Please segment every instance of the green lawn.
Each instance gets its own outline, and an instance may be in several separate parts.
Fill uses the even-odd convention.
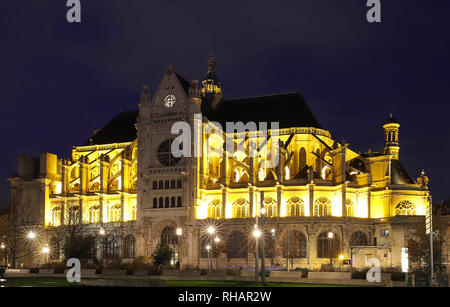
[[[166,281],[166,285],[169,287],[262,287],[261,283],[242,281],[187,281],[174,280],[170,281]],[[343,285],[341,285],[312,284],[294,283],[278,283],[271,282],[267,283],[267,287],[347,287]]]
[[[79,286],[75,283],[69,283],[65,278],[41,277],[11,277],[5,282],[1,282],[0,285],[11,287],[74,287]],[[241,281],[216,281],[176,280],[165,281],[168,287],[262,287],[261,283]],[[273,283],[271,282],[266,285],[272,287],[347,287],[343,285],[310,284],[290,283]]]
[[[9,277],[6,282],[0,282],[0,285],[8,287],[73,287],[78,285],[74,283],[69,283],[66,278],[50,277]]]

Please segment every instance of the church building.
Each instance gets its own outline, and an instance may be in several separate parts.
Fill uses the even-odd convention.
[[[101,129],[86,137],[87,143],[74,145],[71,158],[61,158],[52,153],[44,153],[38,158],[20,156],[17,175],[10,178],[12,206],[20,217],[22,227],[35,228],[41,239],[41,243],[50,246],[52,262],[63,258],[63,242],[60,229],[78,224],[83,233],[93,239],[92,257],[108,262],[128,263],[141,256],[150,257],[159,244],[168,244],[173,251],[172,265],[180,263],[182,268],[249,268],[254,266],[255,242],[254,231],[256,223],[263,233],[267,266],[318,269],[331,263],[335,266],[363,268],[369,259],[378,258],[383,268],[400,268],[408,238],[417,226],[423,225],[430,198],[425,174],[415,180],[400,163],[400,123],[390,115],[374,129],[384,129],[384,147],[378,152],[359,153],[344,143],[334,140],[330,132],[322,127],[299,92],[287,93],[227,100],[216,73],[216,60],[210,56],[204,81],[187,81],[170,65],[154,93],[144,85],[136,111],[121,112]],[[191,128],[193,156],[180,156],[171,150],[178,135],[171,133],[176,122]],[[258,130],[224,131],[228,124],[237,122],[257,124]],[[278,158],[276,165],[269,163],[275,153]],[[29,267],[31,259],[24,258],[23,265]],[[234,150],[226,146],[227,141],[232,142]],[[268,123],[262,130],[260,123]]]

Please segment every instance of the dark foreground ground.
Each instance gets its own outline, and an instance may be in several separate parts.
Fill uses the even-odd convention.
[[[79,285],[75,283],[69,283],[65,278],[43,277],[11,277],[6,281],[0,283],[1,286],[12,287],[79,287]],[[166,281],[166,285],[169,287],[262,287],[261,283],[238,281],[186,281],[175,280],[171,281]],[[266,283],[270,287],[348,287],[344,285],[309,284],[290,283]]]

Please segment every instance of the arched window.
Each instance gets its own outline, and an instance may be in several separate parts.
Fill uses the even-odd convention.
[[[317,239],[317,257],[320,258],[337,258],[340,252],[340,241],[336,234],[334,232],[332,238],[330,238],[329,233],[328,231],[320,234]]]
[[[164,184],[162,180],[160,180],[158,184],[159,189],[163,189],[164,188]]]
[[[157,208],[158,206],[158,201],[156,197],[154,197],[153,200],[153,208]]]
[[[305,216],[305,208],[303,200],[299,197],[298,196],[294,196],[287,200],[286,215],[289,216],[293,217],[298,216]]]
[[[100,219],[100,207],[98,204],[94,204],[89,207],[89,223],[93,224],[95,223],[99,223]]]
[[[415,205],[409,201],[405,200],[406,201],[401,201],[395,208],[395,215],[417,215]]]
[[[305,148],[301,148],[299,152],[299,170],[302,170],[305,166],[306,168],[306,152]]]
[[[314,206],[314,216],[331,216],[332,214],[332,206],[331,202],[328,198],[324,197],[321,197],[315,201]]]
[[[67,218],[65,222],[67,224],[72,225],[80,223],[80,206],[77,204],[70,204],[68,210]]]
[[[52,219],[51,226],[60,226],[61,224],[61,206],[57,205],[58,206],[54,206],[52,210]]]
[[[103,247],[103,257],[105,258],[106,262],[111,261],[116,262],[119,260],[120,254],[120,248],[118,240],[114,235],[110,234],[104,238]]]
[[[169,197],[165,197],[165,208],[169,208],[170,204],[169,201]]]
[[[366,235],[361,231],[356,231],[354,232],[353,232],[350,238],[350,246],[367,246],[368,244],[368,240]]]
[[[171,198],[171,207],[175,207],[176,205],[176,199],[173,195]]]
[[[302,232],[298,231],[290,231],[284,233],[282,244],[282,250],[284,258],[306,258],[307,253],[307,249],[306,236]]]
[[[121,216],[121,207],[119,203],[115,203],[117,204],[109,205],[107,215],[107,220],[110,222],[120,222]]]
[[[208,206],[208,218],[219,219],[222,217],[222,204],[220,200],[216,199],[212,201],[211,201]]]
[[[244,234],[243,232],[235,230],[231,232],[227,238],[227,257],[230,258],[247,258],[248,256],[248,243],[247,238]]]
[[[182,181],[183,180],[179,179],[177,181],[177,189],[183,188],[182,187]]]
[[[169,180],[166,180],[165,183],[165,189],[169,189],[170,187],[170,185]]]
[[[249,204],[247,200],[243,198],[239,198],[233,203],[232,208],[232,218],[245,218],[249,217]]]
[[[136,240],[134,236],[132,235],[128,235],[124,238],[123,247],[123,258],[128,259],[134,259],[136,256]]]
[[[348,200],[347,198],[345,207],[346,211],[346,216],[349,217],[355,217],[356,211],[355,205],[353,203],[349,198]]]
[[[175,189],[176,187],[176,181],[175,180],[171,180],[171,189]]]
[[[277,206],[277,202],[271,197],[265,197],[264,200],[264,206],[266,211],[265,213],[266,217],[270,217],[269,218],[278,216]]]
[[[163,208],[164,206],[164,201],[162,197],[160,197],[159,200],[159,208]]]
[[[153,188],[154,190],[158,189],[158,185],[157,181],[153,181]]]
[[[179,196],[177,198],[177,207],[181,207],[182,205],[182,198],[183,197]]]
[[[161,244],[164,245],[174,245],[178,243],[178,239],[175,233],[174,227],[170,226],[168,226],[164,228],[161,233]]]

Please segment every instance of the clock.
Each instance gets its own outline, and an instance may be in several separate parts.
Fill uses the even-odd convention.
[[[164,98],[164,103],[165,107],[169,108],[173,107],[174,103],[175,105],[176,99],[175,95],[171,94],[170,94],[168,95]]]

